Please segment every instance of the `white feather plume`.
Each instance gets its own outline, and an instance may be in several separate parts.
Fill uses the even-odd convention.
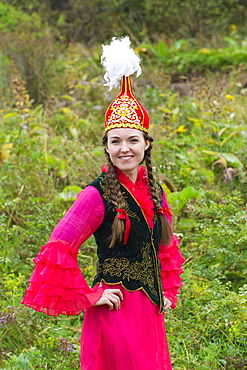
[[[118,40],[114,37],[109,45],[102,45],[103,49],[101,60],[101,64],[103,65],[105,72],[104,78],[107,82],[103,86],[109,86],[109,91],[115,87],[119,87],[120,82],[123,76],[129,76],[136,72],[138,78],[141,73],[141,69],[140,65],[141,59],[134,51],[130,46],[131,42],[128,36],[125,36]]]

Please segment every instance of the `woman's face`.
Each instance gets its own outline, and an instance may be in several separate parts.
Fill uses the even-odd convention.
[[[146,149],[150,146],[150,142],[145,140],[142,132],[136,129],[126,128],[115,128],[108,131],[107,136],[107,143],[106,150],[109,154],[111,160],[113,164],[117,167],[130,178],[132,182],[135,182],[137,177],[139,164],[141,163],[144,157],[144,153]]]

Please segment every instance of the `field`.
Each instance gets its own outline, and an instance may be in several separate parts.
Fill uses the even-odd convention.
[[[204,46],[181,38],[169,44],[163,39],[151,42],[148,38],[133,45],[141,57],[143,73],[138,79],[133,77],[134,92],[149,113],[151,121],[151,134],[154,138],[153,165],[156,178],[166,191],[173,213],[173,228],[181,240],[180,249],[186,260],[184,267],[183,286],[177,308],[166,315],[168,338],[174,370],[221,370],[247,369],[247,279],[247,173],[247,64],[246,39],[232,26],[227,35]],[[109,92],[103,85],[103,73],[100,63],[101,45],[90,46],[77,42],[66,44],[54,33],[38,28],[38,20],[34,19],[36,31],[22,34],[18,39],[19,28],[4,28],[0,51],[1,74],[0,79],[0,287],[0,370],[33,369],[79,369],[79,343],[83,316],[51,318],[19,305],[33,268],[33,259],[47,240],[53,228],[73,202],[81,189],[98,175],[104,162],[102,143],[104,112],[118,91]],[[84,275],[91,284],[95,271],[95,242],[91,237],[81,248],[78,260]]]

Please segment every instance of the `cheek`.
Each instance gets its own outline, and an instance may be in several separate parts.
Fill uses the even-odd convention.
[[[111,158],[114,154],[114,148],[111,146],[107,146],[106,149],[106,151],[109,155]]]
[[[142,150],[142,154],[144,157],[145,151],[145,150],[149,147],[145,144],[144,143]]]
[[[110,147],[111,148],[107,147],[106,146],[106,150],[109,155],[109,156],[112,161],[113,157],[114,159],[115,153],[114,149]]]

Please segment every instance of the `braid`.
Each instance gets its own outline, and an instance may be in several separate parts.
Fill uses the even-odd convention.
[[[114,166],[110,158],[109,154],[105,151],[106,156],[108,164],[108,171],[107,176],[110,192],[110,194],[111,200],[115,208],[120,208],[124,209],[125,207],[125,203],[124,203],[120,187],[120,184],[117,178],[116,171]],[[124,226],[124,221],[120,219],[118,219],[119,213],[120,212],[117,212],[112,225],[112,234],[110,240],[109,248],[112,248],[116,243],[117,242],[121,242],[123,237],[124,230],[125,224]],[[102,140],[103,145],[106,146],[107,138],[105,134]]]
[[[151,144],[153,140],[151,137],[146,134],[144,134],[144,139],[150,141],[150,146],[145,152],[144,158],[146,162],[147,174],[148,178],[148,182],[153,203],[154,203],[154,207],[156,211],[161,210],[162,208],[157,194],[155,180],[153,175],[151,157],[152,144]],[[166,217],[162,214],[159,213],[159,217],[161,222],[162,230],[162,242],[164,245],[168,245],[171,241],[172,236],[172,232],[170,224]]]
[[[111,197],[111,200],[113,204],[116,208],[124,208],[124,204],[121,191],[120,188],[120,184],[117,178],[117,177],[114,165],[112,163],[109,157],[109,155],[107,155],[108,165],[108,172],[107,177],[109,185]]]
[[[148,182],[150,190],[150,191],[154,205],[154,206],[156,210],[161,209],[161,205],[159,203],[158,194],[157,196],[155,180],[153,174],[152,170],[151,155],[151,150],[152,148],[151,143],[149,147],[146,151],[145,154],[146,167],[147,167]]]

